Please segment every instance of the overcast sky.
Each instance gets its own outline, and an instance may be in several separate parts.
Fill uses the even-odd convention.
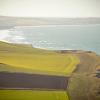
[[[0,0],[0,15],[11,16],[22,16],[27,17],[25,16],[32,17],[100,17],[100,0]]]

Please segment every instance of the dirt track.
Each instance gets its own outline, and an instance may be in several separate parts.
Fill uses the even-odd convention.
[[[0,72],[0,87],[1,89],[6,88],[25,88],[32,89],[36,88],[41,89],[55,89],[66,90],[68,81],[68,78],[67,77],[57,76],[42,75],[34,74],[17,73],[1,72]]]
[[[96,77],[97,69],[96,71],[96,66],[100,64],[100,57],[93,53],[79,53],[81,54],[76,54],[80,59],[80,63],[77,67],[76,69],[71,76],[68,83],[68,91],[70,99],[71,100],[100,100],[100,95],[98,94],[100,90],[99,87],[100,89],[100,78],[98,78]]]

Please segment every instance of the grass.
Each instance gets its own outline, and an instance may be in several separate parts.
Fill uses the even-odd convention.
[[[41,91],[27,90],[0,90],[0,100],[69,100],[67,95],[65,91]]]
[[[33,48],[31,46],[21,45],[9,44],[1,42],[0,43],[0,63],[3,64],[3,66],[1,70],[2,72],[3,68],[6,69],[12,69],[8,71],[13,71],[14,68],[14,71],[17,71],[21,69],[21,71],[25,72],[38,73],[42,74],[59,75],[69,75],[73,72],[76,67],[76,66],[79,62],[79,60],[76,56],[69,54],[64,54],[58,53],[54,51],[44,50]],[[5,68],[4,65],[8,65]]]

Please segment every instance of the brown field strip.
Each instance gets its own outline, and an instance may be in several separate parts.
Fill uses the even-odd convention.
[[[68,77],[60,76],[45,75],[33,74],[17,73],[1,72],[0,73],[0,89],[6,88],[15,89],[13,88],[17,89],[15,88],[22,89],[53,89],[62,90],[66,90],[68,82]]]

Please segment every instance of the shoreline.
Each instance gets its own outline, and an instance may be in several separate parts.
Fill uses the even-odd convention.
[[[31,43],[27,44],[29,43],[26,44],[22,43],[14,43],[6,41],[1,41],[0,39],[0,42],[9,44],[14,45],[24,46],[33,48],[43,50],[50,51],[54,51],[59,53],[63,53],[62,54],[69,52],[67,53],[93,53],[97,55],[100,55],[100,54],[99,54],[94,51],[88,50],[76,49],[78,50],[74,49],[50,49],[44,48],[34,47]]]

